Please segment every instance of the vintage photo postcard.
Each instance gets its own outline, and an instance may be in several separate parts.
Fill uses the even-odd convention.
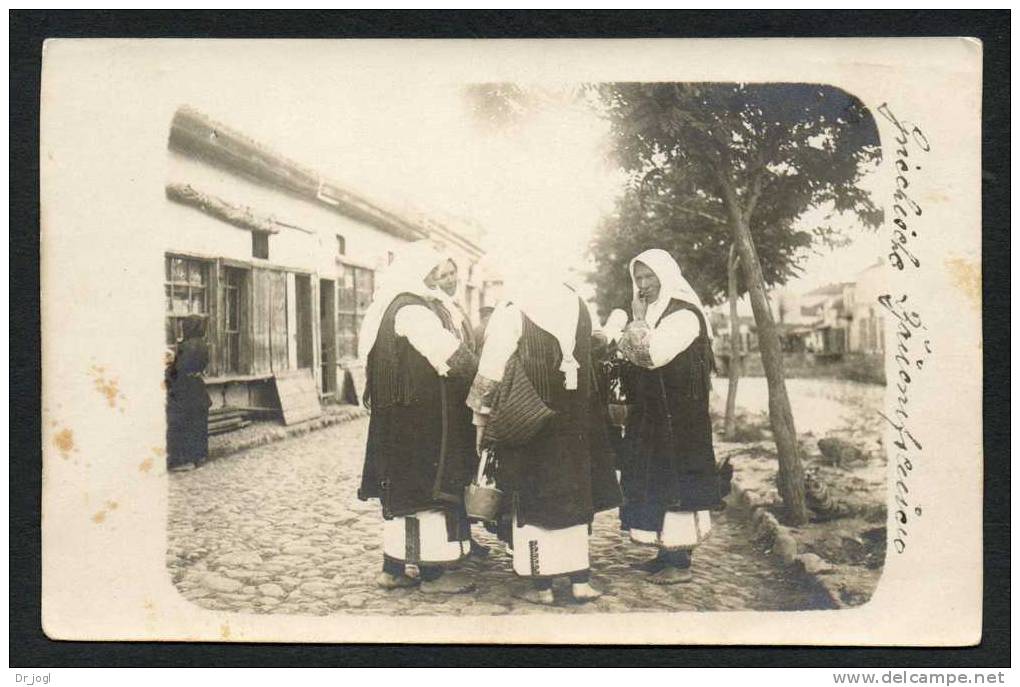
[[[980,642],[982,581],[981,44],[972,38],[933,39],[527,40],[50,40],[44,46],[41,98],[41,253],[43,416],[42,625],[51,639],[282,642],[869,645],[962,646]]]

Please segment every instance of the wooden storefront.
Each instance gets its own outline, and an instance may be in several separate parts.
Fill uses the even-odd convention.
[[[193,313],[206,318],[210,361],[204,376],[214,404],[212,425],[223,431],[253,418],[304,419],[324,402],[355,403],[364,371],[359,368],[358,332],[375,287],[377,270],[384,269],[395,250],[408,241],[431,237],[452,247],[468,278],[469,299],[482,301],[481,274],[473,277],[481,252],[474,244],[439,224],[425,226],[387,211],[187,107],[174,115],[168,145],[171,165],[166,194],[170,207],[165,219],[168,242],[165,252],[166,344],[171,349],[180,337],[182,318]]]

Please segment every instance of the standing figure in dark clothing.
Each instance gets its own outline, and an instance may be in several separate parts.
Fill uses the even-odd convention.
[[[461,292],[457,262],[447,253],[427,278],[426,283],[433,288],[439,302],[437,306],[443,310],[442,317],[451,320],[454,326],[453,331],[470,352],[477,356],[480,352],[482,338],[472,326],[467,313],[461,304]],[[470,555],[476,558],[486,558],[490,552],[489,548],[481,544],[472,537],[470,539]]]
[[[621,508],[621,525],[635,542],[658,547],[658,556],[639,567],[649,574],[647,581],[657,584],[672,584],[689,580],[693,549],[709,535],[711,511],[720,501],[709,411],[710,376],[713,369],[711,331],[701,303],[671,256],[662,249],[645,250],[630,263],[634,290],[633,317],[621,340],[620,349],[631,365],[633,385],[630,410],[625,433],[626,457],[622,474],[624,504]]]
[[[202,376],[209,359],[208,348],[205,339],[205,319],[197,315],[192,315],[182,320],[183,340],[178,343],[174,357],[166,371],[167,407],[167,452],[168,468],[172,470],[192,469],[202,464],[208,457],[208,416],[211,403]]]
[[[569,576],[574,600],[587,601],[602,595],[590,585],[589,528],[595,513],[618,506],[620,498],[598,394],[591,352],[592,330],[589,314],[582,300],[565,285],[533,278],[525,285],[510,288],[511,300],[498,307],[490,319],[476,377],[468,401],[475,414],[481,445],[490,445],[484,433],[489,414],[501,412],[497,390],[512,355],[544,404],[555,413],[530,441],[517,445],[492,444],[496,462],[495,479],[497,487],[507,495],[508,512],[499,536],[511,547],[514,573],[533,581],[522,597],[539,604],[553,604],[552,581],[556,576]]]
[[[476,357],[458,337],[456,325],[434,290],[435,270],[443,259],[426,240],[408,245],[388,268],[363,323],[358,342],[367,358],[365,404],[372,408],[359,499],[379,498],[382,507],[384,562],[376,582],[383,588],[409,587],[420,582],[422,593],[459,593],[473,590],[473,582],[461,572],[444,570],[460,561],[470,551],[470,532],[463,502],[464,489],[475,472],[476,460],[471,414],[465,405],[468,387],[476,371]],[[406,564],[417,565],[420,574],[417,580],[407,575]]]

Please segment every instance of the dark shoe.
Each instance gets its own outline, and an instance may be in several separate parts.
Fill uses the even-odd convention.
[[[680,568],[672,566],[666,566],[661,570],[648,576],[644,579],[650,583],[662,586],[689,582],[693,576],[690,568]]]
[[[421,582],[419,589],[422,593],[429,594],[457,594],[470,592],[475,590],[476,586],[472,579],[465,573],[457,571],[446,573],[435,579]]]
[[[474,540],[471,540],[470,547],[469,556],[474,558],[483,559],[488,557],[490,553],[490,547],[481,544]]]
[[[660,571],[667,565],[659,556],[642,562],[632,563],[628,566],[633,569],[648,573],[655,573]]]

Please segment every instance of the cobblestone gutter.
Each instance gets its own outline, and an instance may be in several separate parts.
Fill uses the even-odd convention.
[[[749,531],[753,540],[767,550],[778,564],[785,567],[796,567],[815,582],[825,593],[835,608],[846,608],[847,604],[843,601],[839,583],[828,575],[836,569],[832,564],[814,553],[799,553],[797,542],[789,528],[781,524],[767,508],[768,503],[760,498],[759,492],[742,483],[739,470],[735,470],[732,484],[733,496],[748,516],[750,526]]]
[[[369,411],[361,406],[351,405],[325,405],[321,417],[298,424],[287,426],[274,422],[258,422],[239,430],[209,438],[209,458],[213,459],[291,438],[367,416]]]

